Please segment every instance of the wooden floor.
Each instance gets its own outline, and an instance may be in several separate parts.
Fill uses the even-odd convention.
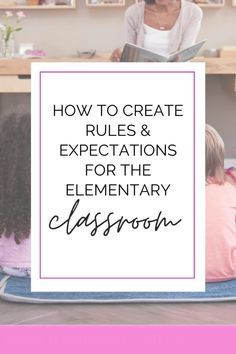
[[[0,300],[0,324],[75,324],[168,324],[236,324],[236,302],[218,303],[186,304],[94,304],[84,305],[86,304],[74,305],[38,305],[9,303]]]

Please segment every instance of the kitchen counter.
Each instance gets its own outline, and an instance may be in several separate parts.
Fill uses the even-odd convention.
[[[109,61],[109,55],[105,55],[101,56],[97,56],[91,59],[81,59],[76,57],[66,58],[57,58],[31,59],[19,58],[5,59],[0,59],[0,92],[30,92],[30,72],[31,62],[47,61],[48,62],[94,62],[98,61],[103,62]],[[236,58],[206,58],[201,57],[193,59],[193,62],[206,62],[206,75],[230,75],[232,78],[232,89],[236,92]]]

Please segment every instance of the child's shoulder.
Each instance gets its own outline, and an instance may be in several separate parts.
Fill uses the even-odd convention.
[[[236,193],[236,186],[230,182],[226,180],[226,182],[224,184],[224,188],[228,190],[233,193]]]
[[[209,184],[206,187],[206,197],[208,202],[214,202],[218,203],[222,201],[227,201],[227,199],[231,205],[232,201],[236,206],[236,187],[230,183],[226,181],[225,183],[220,185],[215,183]]]

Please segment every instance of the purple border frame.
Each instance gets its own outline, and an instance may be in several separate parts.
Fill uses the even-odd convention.
[[[98,71],[94,71],[40,71],[39,74],[39,142],[39,209],[39,230],[40,234],[39,241],[39,278],[42,279],[55,280],[59,279],[68,280],[78,279],[89,280],[103,280],[107,279],[120,280],[155,280],[153,279],[168,280],[172,279],[179,280],[192,280],[196,278],[196,236],[195,232],[196,220],[195,221],[196,214],[196,210],[195,206],[196,202],[195,187],[196,180],[195,179],[195,165],[196,161],[195,142],[195,135],[196,131],[195,127],[196,109],[196,90],[195,71],[136,71],[109,71]],[[65,74],[118,74],[122,73],[123,74],[127,73],[130,74],[137,74],[135,73],[144,74],[192,74],[193,82],[193,140],[193,170],[194,174],[193,179],[193,276],[189,277],[42,277],[42,251],[41,228],[41,207],[42,209],[41,196],[42,191],[41,184],[41,174],[42,170],[41,157],[42,159],[41,150],[41,146],[42,132],[41,128],[42,108],[42,74]]]

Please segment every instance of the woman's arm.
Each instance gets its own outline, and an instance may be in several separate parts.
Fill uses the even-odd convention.
[[[125,42],[133,44],[137,44],[137,32],[138,30],[136,21],[137,19],[137,13],[134,6],[132,6],[126,10],[125,15],[125,19],[124,23],[125,29]]]
[[[188,23],[184,32],[183,39],[181,43],[180,49],[185,49],[193,45],[196,41],[198,34],[199,33],[202,19],[202,10],[198,6],[194,4],[194,8],[192,8],[192,16],[190,16]]]
[[[135,9],[136,5],[132,6],[126,10],[125,15],[124,25],[125,27],[125,42],[127,42],[133,44],[137,44],[137,26],[136,22],[137,18],[137,10]],[[114,62],[120,61],[122,50],[121,48],[116,48],[112,53],[110,59],[112,61],[116,61]]]

